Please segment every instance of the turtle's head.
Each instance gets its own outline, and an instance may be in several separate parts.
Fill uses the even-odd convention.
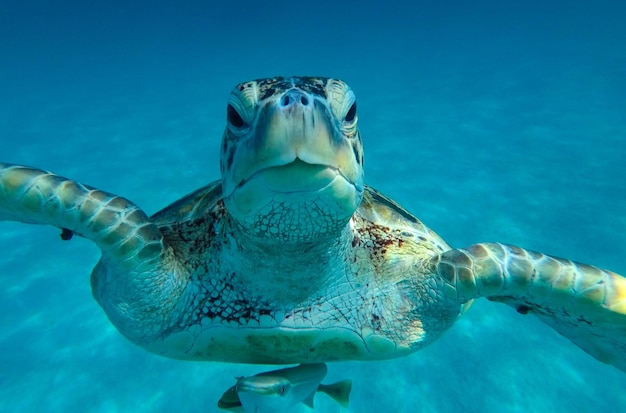
[[[347,84],[336,79],[302,77],[286,78],[279,77],[240,83],[231,93],[227,108],[227,125],[221,148],[221,164],[223,195],[227,210],[243,229],[252,236],[284,243],[314,241],[324,237],[336,235],[347,223],[361,202],[363,194],[363,155],[361,139],[357,127],[356,103],[354,94]]]

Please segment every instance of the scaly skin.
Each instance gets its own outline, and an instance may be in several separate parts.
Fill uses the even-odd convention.
[[[179,296],[186,283],[180,274],[162,269],[163,265],[171,261],[171,249],[165,245],[161,232],[135,204],[123,198],[35,168],[0,163],[0,220],[10,220],[28,223],[53,225],[92,240],[102,250],[102,259],[93,273],[103,272],[108,275],[92,279],[93,295],[103,307],[116,326],[130,339],[140,343],[160,335],[169,322],[173,308],[177,302],[169,296],[177,290]],[[149,287],[145,284],[160,285],[160,288]],[[153,314],[150,318],[145,314]]]
[[[0,163],[0,203],[2,207],[2,219],[34,224],[46,224],[68,229],[93,241],[107,255],[126,268],[133,269],[141,262],[158,258],[163,249],[162,235],[156,226],[151,222],[143,211],[131,202],[123,198],[76,182],[42,170],[23,166]]]
[[[597,359],[626,371],[626,280],[623,276],[591,266],[526,250],[513,246],[494,243],[485,243],[471,246],[467,248],[448,251],[432,260],[435,270],[445,281],[446,295],[455,302],[462,302],[481,297],[510,305],[523,314],[532,313]]]

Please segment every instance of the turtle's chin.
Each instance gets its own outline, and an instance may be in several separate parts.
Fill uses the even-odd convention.
[[[362,200],[363,188],[347,179],[338,169],[330,166],[306,163],[297,159],[289,164],[261,169],[236,187],[231,194],[225,194],[224,200],[227,210],[244,231],[249,235],[269,243],[313,242],[323,238],[336,236],[348,222]]]

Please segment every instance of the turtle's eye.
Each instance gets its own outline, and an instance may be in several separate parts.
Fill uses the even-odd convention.
[[[355,119],[356,117],[357,105],[355,101],[351,106],[345,117],[345,121],[349,123],[353,122]]]
[[[286,394],[285,393],[285,386],[283,386],[285,385],[281,386],[280,393],[282,395]]]
[[[229,104],[227,108],[227,119],[230,124],[234,127],[236,128],[240,128],[244,126],[245,124],[244,120],[242,118],[235,108],[230,104]]]

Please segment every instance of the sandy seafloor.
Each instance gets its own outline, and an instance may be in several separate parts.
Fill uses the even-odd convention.
[[[0,160],[40,167],[127,197],[151,213],[219,176],[218,152],[229,89],[239,81],[278,74],[329,75],[347,80],[357,92],[361,130],[365,145],[367,182],[397,200],[456,247],[482,241],[500,241],[578,260],[626,274],[626,37],[623,1],[567,2],[514,1],[373,3],[289,2],[141,2],[21,2],[10,0],[0,4]],[[216,363],[184,362],[160,358],[131,345],[113,328],[91,295],[88,276],[100,252],[83,238],[61,243],[57,229],[4,222],[0,224],[0,412],[216,412],[216,401],[236,376],[263,371],[265,367]],[[480,301],[434,345],[401,360],[331,364],[327,381],[349,377],[354,381],[350,412],[626,412],[626,373],[597,361],[535,319],[498,304]],[[317,412],[345,412],[324,396],[317,396]]]

